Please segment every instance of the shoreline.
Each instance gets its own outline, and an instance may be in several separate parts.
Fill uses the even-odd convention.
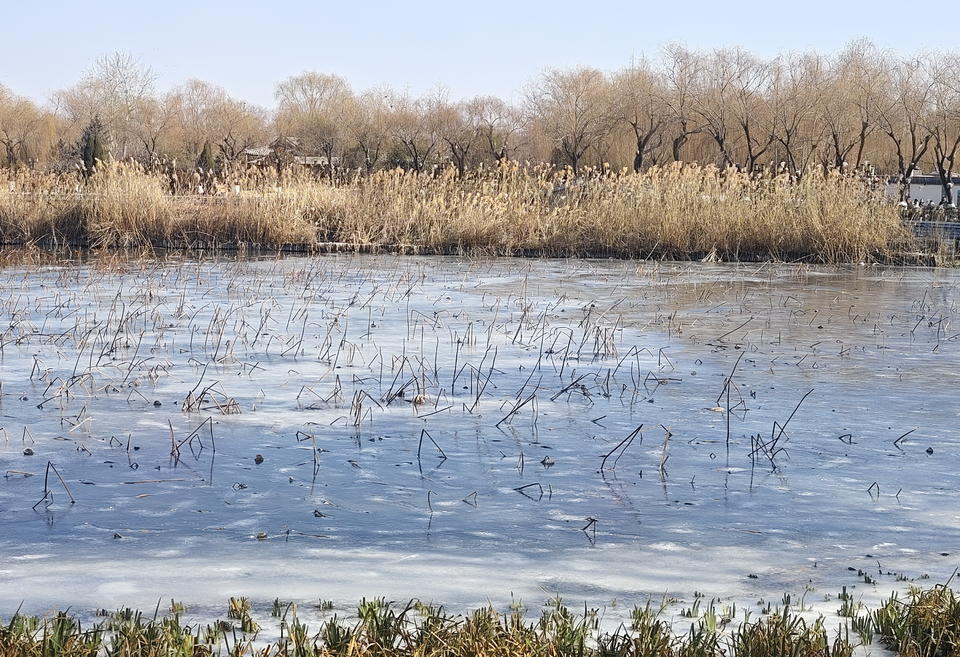
[[[90,254],[104,253],[130,253],[235,254],[254,256],[287,255],[385,255],[402,256],[515,259],[608,260],[718,264],[745,264],[847,266],[881,266],[954,268],[960,265],[960,257],[955,253],[943,253],[932,246],[928,250],[879,253],[864,261],[825,261],[812,254],[797,254],[781,258],[772,258],[765,254],[742,254],[736,259],[721,259],[713,252],[684,252],[662,251],[644,253],[605,248],[593,250],[502,249],[483,247],[464,248],[452,245],[446,247],[412,244],[386,244],[341,242],[291,243],[276,244],[156,242],[143,245],[96,245],[85,242],[66,243],[51,241],[32,242],[20,241],[0,241],[0,249],[10,252],[19,250],[26,253],[34,250],[54,255],[82,252]]]
[[[54,654],[79,657],[103,653],[131,657],[163,654],[178,657],[257,654],[263,657],[286,655],[422,656],[427,655],[578,655],[582,657],[716,657],[727,654],[757,657],[846,657],[877,652],[905,657],[952,655],[960,635],[960,599],[951,584],[957,571],[944,583],[911,590],[874,605],[865,604],[844,586],[836,598],[824,598],[834,608],[832,620],[822,604],[817,609],[805,600],[785,593],[779,601],[759,601],[752,610],[699,594],[686,603],[665,594],[659,602],[651,598],[618,610],[612,623],[607,617],[608,608],[569,608],[559,596],[532,607],[517,599],[501,607],[492,603],[452,612],[436,602],[363,598],[354,610],[322,598],[298,601],[277,597],[271,601],[232,595],[221,607],[197,608],[173,598],[158,600],[153,610],[98,608],[87,613],[67,610],[39,615],[22,614],[18,608],[0,627],[0,655]]]

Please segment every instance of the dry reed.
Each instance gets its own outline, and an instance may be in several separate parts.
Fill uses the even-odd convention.
[[[832,263],[871,260],[886,257],[909,242],[896,207],[856,178],[832,172],[812,171],[798,181],[786,177],[753,177],[737,171],[690,165],[653,168],[641,174],[592,172],[575,178],[568,172],[510,164],[458,178],[452,170],[430,175],[395,170],[355,177],[338,185],[301,175],[249,172],[223,184],[208,185],[204,194],[171,194],[168,176],[131,165],[108,163],[84,183],[72,174],[10,173],[0,188],[0,238],[6,243],[75,244],[89,246],[315,246],[339,242],[360,249],[401,249],[426,253],[484,253],[516,255],[702,258],[725,260],[804,260]]]

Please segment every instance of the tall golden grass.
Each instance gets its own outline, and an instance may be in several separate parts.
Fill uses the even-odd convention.
[[[407,249],[425,253],[482,253],[566,256],[597,256],[790,260],[799,259],[831,263],[869,260],[888,255],[909,240],[896,207],[856,178],[834,172],[812,171],[797,182],[786,176],[755,177],[740,172],[693,165],[656,167],[642,173],[591,173],[574,179],[568,172],[511,163],[494,170],[479,170],[460,180],[452,170],[433,175],[394,170],[353,178],[336,185],[309,176],[258,174],[215,186],[216,194],[172,195],[167,177],[129,164],[107,163],[86,182],[69,174],[11,173],[0,184],[0,239],[7,243],[66,243],[99,246],[297,245],[309,248],[334,241],[359,248]]]

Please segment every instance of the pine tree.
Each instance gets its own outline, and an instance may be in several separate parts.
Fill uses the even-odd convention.
[[[99,116],[95,116],[88,126],[84,130],[79,147],[84,168],[84,175],[88,177],[93,173],[98,163],[106,161],[108,137],[106,129]]]

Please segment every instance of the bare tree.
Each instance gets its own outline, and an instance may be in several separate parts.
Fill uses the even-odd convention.
[[[709,161],[756,171],[767,166],[798,179],[815,164],[850,171],[870,161],[899,176],[902,197],[917,169],[935,166],[942,180],[944,197],[950,196],[960,141],[960,96],[955,71],[960,65],[955,52],[913,59],[900,59],[862,39],[829,56],[802,52],[763,60],[738,47],[705,52],[670,44],[655,63],[640,59],[609,76],[591,68],[546,71],[530,85],[521,108],[490,96],[450,103],[441,91],[417,98],[379,88],[355,95],[346,81],[338,76],[307,71],[278,83],[274,113],[238,100],[218,86],[193,79],[165,94],[154,93],[155,74],[128,54],[119,53],[99,59],[77,84],[54,95],[50,112],[4,90],[0,94],[0,160],[8,164],[42,159],[57,148],[67,155],[93,117],[100,116],[111,135],[112,155],[156,163],[171,159],[191,164],[204,152],[204,160],[220,166],[239,166],[246,149],[282,136],[287,161],[300,154],[319,154],[333,181],[338,164],[372,172],[385,163],[426,172],[432,165],[448,163],[463,177],[473,167],[519,158],[568,166],[579,173],[586,163],[643,169],[664,159]]]
[[[353,99],[349,106],[346,123],[347,128],[357,149],[361,154],[365,171],[370,174],[380,162],[392,128],[393,113],[390,105],[392,92],[386,89],[375,89],[368,91]]]
[[[756,171],[761,160],[777,139],[777,125],[772,96],[773,72],[774,64],[762,61],[739,48],[730,52],[734,68],[732,113],[735,121],[741,132],[743,151],[743,162],[748,171]]]
[[[346,126],[353,95],[348,83],[338,76],[313,72],[306,72],[287,79],[277,85],[276,92],[278,103],[276,120],[280,133],[296,137],[301,140],[302,148],[309,150],[317,149],[325,156],[330,179],[334,181],[334,170],[349,137]]]
[[[955,81],[956,68],[960,63],[960,56],[953,54],[938,59],[931,65],[932,89],[932,107],[928,128],[932,135],[933,147],[933,161],[941,180],[943,202],[954,205],[953,181],[954,167],[960,144],[960,85]]]
[[[857,168],[861,165],[867,142],[877,126],[877,115],[879,108],[879,95],[882,84],[881,55],[869,41],[861,40],[852,43],[833,60],[824,93],[821,97],[821,119],[827,127],[830,149],[824,162],[842,169]]]
[[[881,89],[883,94],[878,111],[878,121],[880,128],[894,146],[898,170],[898,198],[905,201],[915,171],[926,154],[933,136],[927,128],[929,122],[934,84],[928,67],[922,59],[914,58],[895,62],[887,73],[887,79]]]
[[[153,96],[156,76],[152,70],[141,63],[130,53],[116,52],[110,55],[99,58],[78,84],[68,89],[56,93],[53,100],[57,110],[65,119],[76,137],[94,116],[99,116],[110,130],[116,151],[114,155],[123,159],[131,156],[139,140],[136,134],[138,123],[138,112],[145,101]]]
[[[419,173],[424,171],[430,158],[434,154],[440,139],[439,116],[437,110],[444,100],[442,90],[434,94],[418,98],[411,98],[408,94],[394,95],[390,102],[395,116],[391,127],[393,135],[405,153],[411,168]]]
[[[17,165],[28,164],[33,160],[41,159],[51,146],[53,131],[53,119],[28,99],[14,94],[4,86],[0,84],[0,143],[3,147],[6,164],[12,167]]]
[[[177,115],[177,106],[174,99],[171,95],[167,95],[162,98],[146,97],[137,100],[134,111],[135,120],[131,126],[131,133],[139,142],[144,154],[145,161],[151,164],[156,164],[160,159],[162,150],[168,147],[165,143],[173,131]]]
[[[734,110],[741,64],[738,51],[717,50],[702,58],[694,88],[692,108],[699,121],[703,132],[710,136],[718,150],[720,163],[725,166],[735,165],[731,142],[731,131],[736,124]]]
[[[522,112],[517,108],[493,96],[475,97],[471,102],[478,112],[479,128],[481,139],[486,151],[495,162],[500,163],[511,158],[521,142],[522,131],[524,124]]]
[[[681,161],[683,149],[690,137],[701,132],[701,127],[695,120],[693,111],[695,87],[700,74],[701,62],[697,55],[678,45],[670,45],[665,48],[666,65],[665,74],[665,85],[667,89],[666,102],[671,114],[671,127],[673,136],[671,140],[671,153],[674,161]]]
[[[663,143],[663,130],[670,119],[670,111],[666,99],[666,90],[661,79],[646,61],[642,60],[616,74],[613,80],[615,111],[617,118],[629,126],[634,137],[636,146],[632,169],[637,172],[642,170],[649,154]]]
[[[191,163],[197,161],[206,143],[216,146],[222,166],[235,166],[242,157],[245,149],[265,141],[268,133],[266,113],[261,109],[230,97],[223,88],[201,80],[190,80],[168,93],[164,100],[172,115],[165,155]]]
[[[440,104],[436,109],[440,136],[447,146],[452,160],[457,169],[458,177],[463,178],[467,167],[468,159],[481,139],[482,115],[482,105],[475,101],[451,104],[447,103]]]
[[[823,58],[815,53],[786,58],[782,58],[773,63],[771,73],[771,99],[774,122],[774,133],[783,157],[783,164],[794,177],[802,176],[821,147],[825,134],[822,122],[818,119],[823,83],[826,73]]]
[[[566,163],[577,173],[587,150],[597,145],[599,141],[609,130],[612,122],[607,81],[602,73],[594,69],[579,68],[570,71],[552,70],[543,74],[538,82],[528,93],[527,97],[529,109],[534,119],[540,123],[545,133],[550,137]]]
[[[168,95],[169,103],[174,109],[178,147],[171,154],[185,161],[193,162],[198,158],[205,142],[210,141],[213,133],[212,120],[215,108],[226,94],[222,88],[201,80],[192,79],[175,89]]]
[[[267,122],[267,114],[262,108],[226,96],[216,108],[215,123],[217,127],[216,134],[219,139],[218,148],[225,163],[232,164],[239,162],[245,150],[266,140],[268,133]]]

